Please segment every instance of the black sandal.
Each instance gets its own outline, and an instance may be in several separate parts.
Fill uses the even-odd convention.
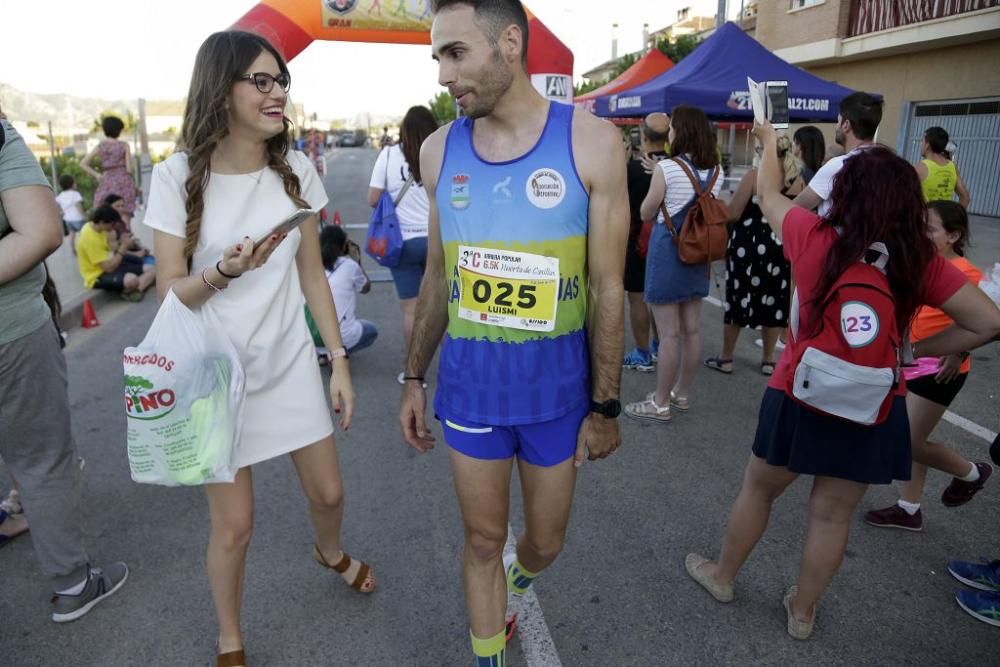
[[[775,370],[776,366],[774,362],[763,361],[760,365],[761,374],[768,377],[772,376]]]
[[[704,365],[713,370],[726,374],[733,374],[732,364],[734,359],[724,359],[717,357],[711,357],[704,360]],[[722,367],[727,364],[731,367],[728,370]]]

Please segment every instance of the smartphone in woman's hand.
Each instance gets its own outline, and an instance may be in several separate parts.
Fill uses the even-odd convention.
[[[272,229],[272,230],[262,237],[255,241],[255,247],[260,246],[272,236],[280,236],[288,233],[304,222],[317,214],[317,211],[306,209],[299,209]]]

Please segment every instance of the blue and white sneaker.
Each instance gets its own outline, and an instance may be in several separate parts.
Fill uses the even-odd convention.
[[[627,369],[636,370],[643,372],[652,372],[655,368],[653,358],[650,353],[635,348],[629,353],[625,357],[623,361],[623,367]]]
[[[978,620],[1000,628],[1000,593],[979,591],[963,590],[956,594],[956,601],[962,609]]]
[[[659,341],[654,339],[650,344],[650,356],[655,363],[658,359],[658,347]]]
[[[978,563],[959,561],[949,561],[948,570],[956,579],[964,584],[977,589],[990,592],[1000,592],[1000,559],[990,562],[985,561]]]

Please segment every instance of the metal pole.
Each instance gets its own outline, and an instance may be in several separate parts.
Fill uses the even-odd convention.
[[[720,27],[726,22],[727,6],[727,0],[718,0],[718,7],[716,21],[716,26]]]
[[[54,138],[51,120],[48,123],[48,132],[50,148],[50,167],[53,191],[58,192],[58,188],[56,162],[56,154]]]
[[[138,148],[136,155],[138,166],[136,173],[143,204],[147,202],[150,188],[152,168],[152,161],[149,146],[146,110],[146,101],[142,98],[138,98],[138,122],[137,126]]]

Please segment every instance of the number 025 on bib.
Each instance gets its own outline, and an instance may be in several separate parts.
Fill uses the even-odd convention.
[[[530,253],[466,246],[460,246],[458,250],[458,267],[460,278],[459,318],[487,325],[543,332],[554,331],[558,304],[559,259]]]

